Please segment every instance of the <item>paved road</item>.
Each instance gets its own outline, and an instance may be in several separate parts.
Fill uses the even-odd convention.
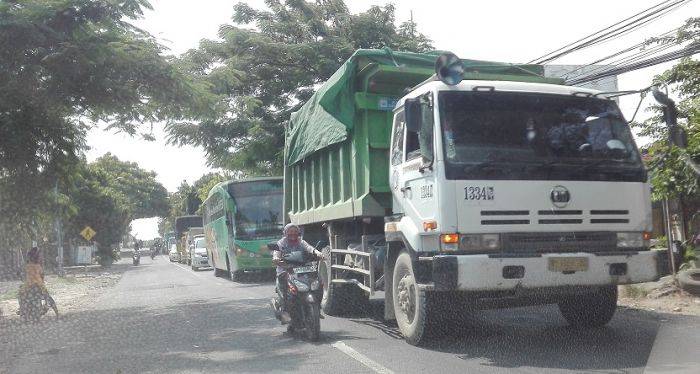
[[[699,368],[700,319],[676,317],[622,309],[605,329],[583,332],[570,331],[554,307],[522,308],[469,314],[445,331],[442,337],[423,348],[412,347],[402,341],[396,328],[386,325],[373,316],[379,314],[381,303],[373,303],[376,310],[354,318],[327,317],[322,323],[322,339],[314,345],[287,335],[268,310],[267,302],[275,286],[270,282],[235,283],[214,277],[211,271],[195,272],[160,255],[154,261],[144,256],[141,266],[129,268],[118,285],[93,302],[88,310],[67,315],[62,321],[46,321],[36,325],[0,326],[0,373],[157,373],[166,372],[181,373],[268,372],[405,373],[580,372],[640,373],[645,372],[693,372]]]

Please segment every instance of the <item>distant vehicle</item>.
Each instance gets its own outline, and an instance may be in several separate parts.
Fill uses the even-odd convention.
[[[187,261],[188,257],[188,250],[189,244],[187,236],[189,229],[194,227],[198,228],[202,228],[202,217],[197,215],[191,215],[187,216],[180,216],[175,219],[175,232],[174,236],[178,251],[180,255],[178,261],[182,263]]]
[[[180,258],[180,253],[178,252],[177,245],[173,243],[170,248],[169,255],[169,260],[172,262],[178,262]]]
[[[267,245],[281,236],[283,225],[282,177],[268,177],[237,181],[227,181],[214,186],[204,204],[204,225],[207,249],[210,263],[214,270],[216,276],[228,276],[235,281],[245,272],[256,271],[273,271],[272,258]]]
[[[205,237],[202,235],[194,237],[194,242],[191,246],[190,252],[191,266],[192,270],[196,271],[202,268],[210,267],[207,250]]]
[[[187,249],[183,252],[181,254],[180,262],[187,265],[191,265],[192,255],[192,250],[194,243],[194,238],[198,236],[204,236],[204,229],[201,227],[190,227],[181,239],[183,248]]]

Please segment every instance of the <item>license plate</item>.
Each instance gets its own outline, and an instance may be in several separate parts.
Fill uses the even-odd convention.
[[[294,272],[295,274],[306,273],[315,272],[318,270],[317,269],[316,265],[308,265],[310,266],[296,267],[294,268]]]
[[[554,257],[549,259],[548,267],[550,271],[559,272],[568,272],[587,271],[588,267],[588,258],[584,257]]]

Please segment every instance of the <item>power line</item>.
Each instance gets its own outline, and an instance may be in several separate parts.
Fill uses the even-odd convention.
[[[603,63],[603,62],[619,56],[632,51],[643,47],[648,44],[650,39],[648,39],[629,47],[628,47],[607,56],[601,58],[592,62],[581,66],[573,70],[567,72],[560,78],[568,78],[574,73],[582,70],[588,67]],[[659,35],[653,38],[660,39],[669,36],[682,28],[682,27],[675,28]],[[614,62],[604,63],[608,66]],[[590,72],[584,73],[586,74],[591,73]]]
[[[619,37],[628,33],[665,15],[692,0],[666,0],[662,2],[614,24],[586,36],[553,51],[547,53],[528,62],[533,63],[543,64],[578,50],[586,48],[599,43]]]
[[[691,44],[680,50],[671,52],[658,56],[616,67],[596,74],[592,74],[574,79],[567,80],[566,84],[571,85],[575,85],[597,80],[600,79],[611,76],[623,74],[623,73],[651,66],[657,65],[662,63],[679,59],[691,56],[700,52],[700,43],[695,43]]]

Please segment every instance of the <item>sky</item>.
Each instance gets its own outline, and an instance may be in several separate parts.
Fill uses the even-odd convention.
[[[584,1],[544,0],[492,0],[488,1],[422,0],[395,1],[397,23],[413,18],[417,22],[419,31],[431,38],[436,49],[451,51],[462,58],[512,62],[525,62],[612,24],[660,2],[662,0],[588,0]],[[165,144],[166,137],[159,125],[154,123],[155,142],[150,142],[93,128],[88,137],[88,159],[92,160],[109,151],[123,160],[137,162],[141,167],[157,172],[158,180],[171,192],[184,180],[192,182],[211,170],[207,165],[202,148],[169,146]],[[230,22],[233,6],[238,1],[222,0],[150,0],[154,10],[148,11],[136,24],[153,35],[175,55],[196,47],[201,39],[216,39],[219,26]],[[600,57],[676,27],[689,17],[700,15],[700,0],[695,0],[638,30],[623,37],[557,60],[555,64],[587,64]],[[618,76],[618,85],[620,90],[631,90],[648,86],[653,77],[670,67],[672,62]],[[145,219],[132,222],[133,233],[142,240],[157,236],[157,219]],[[364,11],[373,5],[383,5],[389,2],[382,0],[345,0],[353,13]],[[621,98],[620,108],[629,120],[637,105],[639,96]],[[264,7],[264,0],[244,1],[257,9]],[[653,102],[649,94],[643,103],[643,108]],[[638,143],[644,143],[644,139],[638,139]]]

